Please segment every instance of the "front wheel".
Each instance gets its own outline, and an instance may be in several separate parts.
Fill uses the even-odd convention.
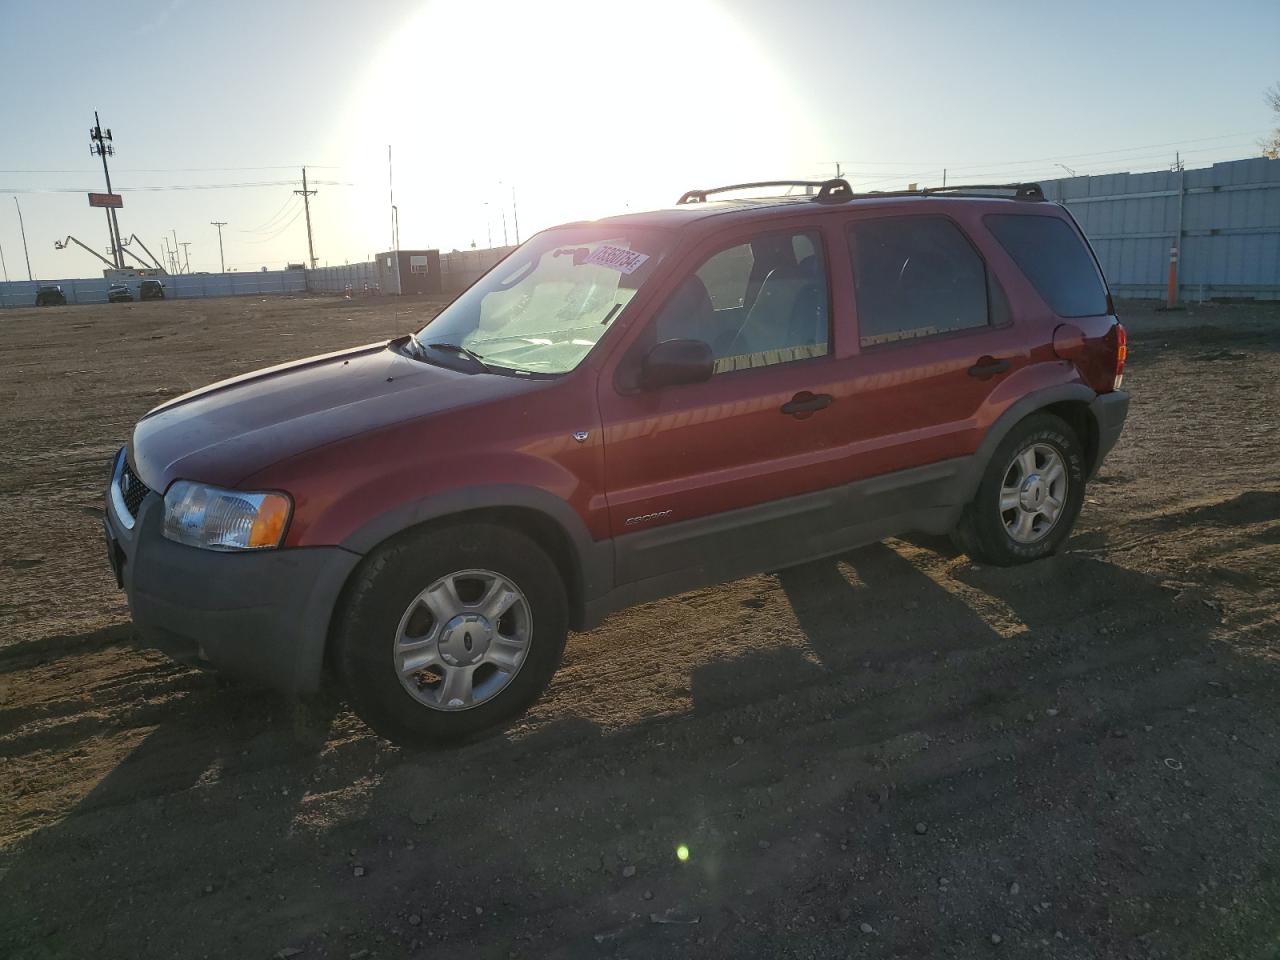
[[[459,524],[407,535],[375,551],[364,561],[348,594],[334,638],[334,664],[354,711],[372,728],[392,741],[411,746],[462,739],[522,712],[543,690],[559,664],[567,633],[567,599],[554,563],[539,546],[523,534],[488,524]]]
[[[1078,437],[1068,424],[1052,414],[1035,414],[1018,423],[996,449],[980,482],[974,498],[965,508],[953,536],[957,546],[975,560],[1001,566],[1025,563],[1053,554],[1068,537],[1083,503],[1085,484],[1084,452]]]

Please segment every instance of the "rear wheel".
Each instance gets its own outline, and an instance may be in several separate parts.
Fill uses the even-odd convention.
[[[399,744],[420,745],[464,738],[522,712],[542,691],[558,666],[567,633],[567,599],[554,563],[538,545],[522,534],[485,523],[441,527],[394,541],[367,557],[350,592],[334,639],[335,666],[354,710],[376,731]]]
[[[1035,414],[1017,424],[994,452],[973,499],[965,508],[953,537],[959,547],[976,560],[997,565],[1012,565],[1036,560],[1054,553],[1069,536],[1084,499],[1085,467],[1082,445],[1073,430],[1058,417],[1048,414]]]

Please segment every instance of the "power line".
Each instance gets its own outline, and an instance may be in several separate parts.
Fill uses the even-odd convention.
[[[290,170],[297,169],[298,163],[294,164],[271,166],[212,167],[143,168],[118,168],[118,173],[157,173],[180,172],[226,172],[272,170]],[[80,174],[93,173],[93,170],[77,169],[0,169],[0,174]],[[308,164],[312,169],[342,169],[342,166]]]
[[[290,194],[280,208],[267,220],[257,227],[246,230],[240,230],[241,233],[260,233],[269,232],[287,212],[294,208],[298,202],[296,195]]]
[[[1151,160],[1167,160],[1168,156],[1167,152],[1132,156],[1087,162],[1074,168],[1077,172],[1072,175],[1085,175],[1102,167],[1112,169],[1116,172],[1126,172],[1126,166],[1114,166],[1118,163],[1124,165],[1138,164]],[[966,177],[978,179],[984,176],[1010,176],[1015,174],[999,171],[1009,171],[1009,167],[996,164],[988,167],[968,168],[970,170],[983,170],[980,174],[966,173]],[[1189,150],[1179,151],[1184,155],[1231,150],[1235,147],[1216,146]],[[1045,176],[1055,179],[1059,178],[1059,174],[1055,167],[1061,166],[1055,162],[1038,168]],[[1024,170],[1019,176],[1028,175]]]
[[[241,241],[244,243],[253,244],[270,242],[283,234],[304,213],[300,207],[289,220],[279,229],[271,235],[261,238],[248,239]]]
[[[1255,131],[1237,133],[1207,137],[1125,147],[1111,150],[1072,154],[1059,154],[1052,156],[1027,160],[1004,161],[1004,165],[1052,162],[1096,156],[1113,155],[1118,153],[1167,147],[1175,147],[1185,144],[1206,142],[1264,135]],[[944,165],[951,169],[974,168],[988,166],[1001,161],[963,161],[957,162],[942,160],[927,161],[923,160],[846,160],[840,162],[855,165],[905,165],[935,168],[940,168]]]
[[[971,180],[1011,178],[1032,179],[1038,176],[1057,180],[1056,161],[1049,159],[1041,161],[994,161],[985,165],[956,166],[945,164],[950,179],[960,170],[964,179]],[[915,181],[941,172],[943,164],[907,173],[884,174],[881,170],[870,176],[849,174],[845,177],[865,188],[898,181]],[[1100,166],[1112,166],[1117,163],[1132,164],[1166,157],[1165,152],[1138,156],[1116,157],[1077,164],[1080,175],[1090,174]],[[1236,145],[1220,145],[1180,151],[1185,154],[1224,151],[1236,149]],[[1103,157],[1128,151],[1108,151],[1085,156]],[[1030,164],[1045,164],[1037,170],[1021,169]],[[1121,167],[1109,172],[1130,172]],[[1072,155],[1066,155],[1062,159],[1077,159]],[[1132,150],[1144,148],[1127,148]]]
[[[230,183],[149,185],[126,187],[117,187],[114,192],[144,192],[231,189],[288,186],[295,186],[299,181],[293,180],[277,180]],[[92,192],[91,188],[79,187],[0,187],[0,193],[19,194],[70,194]],[[356,183],[346,181],[322,180],[311,180],[312,185],[351,187]]]

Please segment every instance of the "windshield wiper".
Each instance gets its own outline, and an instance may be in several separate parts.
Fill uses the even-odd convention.
[[[493,372],[480,356],[467,348],[457,344],[442,342],[434,342],[425,345],[430,348],[455,353],[463,356],[469,359],[475,363],[477,367],[486,372]]]

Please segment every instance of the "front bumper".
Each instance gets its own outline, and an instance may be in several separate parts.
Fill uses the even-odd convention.
[[[1122,390],[1098,395],[1092,402],[1090,407],[1098,427],[1098,445],[1090,476],[1096,474],[1105,458],[1117,443],[1122,431],[1129,407],[1130,395]]]
[[[105,529],[109,558],[127,597],[136,632],[145,644],[161,649],[176,660],[261,682],[288,693],[308,693],[319,689],[330,619],[343,584],[362,557],[337,546],[233,553],[209,551],[176,543],[162,537],[163,499],[153,492],[144,497],[132,529],[125,527],[109,494],[105,510]]]

